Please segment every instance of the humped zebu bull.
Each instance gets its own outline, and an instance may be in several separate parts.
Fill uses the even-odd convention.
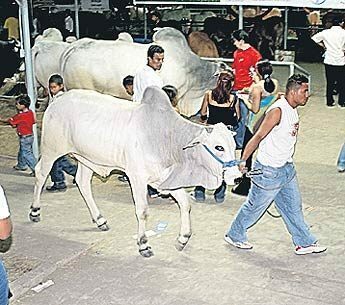
[[[32,48],[33,66],[34,64],[35,77],[38,84],[47,89],[48,85],[48,80],[51,75],[59,73],[60,69],[60,58],[63,52],[67,47],[70,43],[63,42],[63,38],[61,33],[58,29],[52,28],[47,28],[43,33],[43,34],[36,37],[34,46]]]
[[[32,49],[33,62],[34,64],[35,78],[38,84],[45,88],[49,87],[48,86],[48,80],[51,75],[59,73],[60,58],[62,54],[69,44],[62,41],[57,41],[41,40],[36,42]]]
[[[164,91],[157,87],[147,87],[141,103],[133,103],[93,91],[76,89],[66,92],[47,108],[43,120],[41,144],[41,158],[36,167],[36,178],[34,192],[34,199],[29,216],[33,222],[40,221],[40,198],[42,188],[55,160],[62,155],[71,154],[78,160],[78,169],[76,175],[76,182],[90,212],[92,219],[101,230],[108,230],[107,220],[101,214],[93,198],[91,190],[91,178],[94,172],[102,176],[108,176],[113,169],[125,171],[129,178],[138,222],[138,235],[137,242],[140,254],[146,258],[153,255],[145,233],[146,220],[148,215],[147,188],[148,184],[167,194],[171,194],[179,205],[181,218],[181,225],[176,245],[177,250],[182,250],[191,237],[190,206],[187,194],[183,188],[200,185],[212,190],[218,188],[224,179],[229,185],[240,174],[235,161],[235,143],[231,133],[224,124],[217,124],[210,128],[190,122],[176,113]]]
[[[36,38],[34,46],[32,48],[32,54],[35,74],[35,78],[38,84],[47,89],[49,77],[54,74],[60,74],[60,60],[62,55],[65,50],[71,43],[75,43],[77,39],[73,36],[66,37],[66,42],[62,42],[62,35],[60,31],[54,28],[49,28],[44,31],[42,36],[41,35]],[[133,42],[132,37],[127,33],[120,33],[117,41],[122,41]]]
[[[67,48],[62,55],[60,72],[63,77],[66,89],[89,89],[122,98],[129,99],[122,85],[123,78],[128,75],[135,75],[136,71],[144,66],[147,62],[147,51],[150,44],[142,44],[119,40],[115,41],[96,40],[85,38],[74,43]],[[164,63],[159,73],[165,85],[172,85],[177,88],[178,92],[179,107],[181,114],[189,117],[197,113],[200,109],[205,91],[214,87],[216,83],[216,75],[221,69],[223,64],[204,61],[191,51],[183,34],[175,29],[171,28],[162,28],[153,35],[153,43],[162,46],[165,51]]]

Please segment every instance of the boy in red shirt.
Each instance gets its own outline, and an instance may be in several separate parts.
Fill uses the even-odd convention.
[[[24,171],[29,167],[32,171],[30,177],[35,175],[34,169],[36,165],[37,161],[34,156],[32,147],[34,139],[33,134],[33,126],[36,122],[35,115],[29,108],[31,102],[29,96],[24,96],[17,99],[16,103],[16,107],[18,111],[18,114],[6,120],[0,118],[0,121],[9,124],[13,127],[17,129],[17,133],[19,137],[19,142],[18,163],[14,167],[14,169]]]

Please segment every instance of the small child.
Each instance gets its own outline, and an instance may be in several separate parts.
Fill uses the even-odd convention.
[[[131,96],[133,96],[134,92],[133,89],[133,85],[134,77],[130,75],[129,75],[124,78],[122,83],[124,88],[125,88],[127,94]]]
[[[177,96],[178,92],[177,88],[171,85],[167,85],[163,87],[162,88],[162,89],[168,96],[172,106],[177,113],[181,113],[180,112],[178,108],[178,101]]]
[[[51,186],[47,186],[46,190],[50,192],[62,192],[66,191],[67,187],[65,181],[64,172],[74,177],[76,176],[77,166],[73,164],[68,160],[67,156],[62,156],[55,161],[51,170],[50,174],[53,185]],[[63,79],[59,74],[55,74],[50,77],[49,82],[49,90],[51,97],[49,104],[58,101],[58,96],[62,95],[64,91]]]
[[[0,121],[9,124],[13,127],[17,129],[17,133],[19,138],[19,148],[17,165],[13,167],[16,170],[23,171],[27,170],[27,165],[31,170],[30,176],[35,176],[34,168],[35,168],[37,161],[33,153],[32,145],[34,140],[33,131],[33,126],[36,122],[35,116],[32,110],[28,109],[31,103],[29,96],[21,96],[16,101],[16,107],[18,111],[18,114],[6,120],[0,118]]]

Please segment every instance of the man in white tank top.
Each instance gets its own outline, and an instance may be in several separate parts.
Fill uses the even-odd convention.
[[[308,79],[302,75],[293,75],[288,79],[285,96],[281,98],[267,109],[264,119],[259,128],[245,148],[239,167],[240,171],[245,172],[245,161],[258,148],[257,159],[254,164],[254,170],[260,170],[262,174],[253,176],[251,188],[247,198],[225,236],[225,241],[238,248],[245,249],[251,249],[252,245],[248,243],[246,231],[257,222],[272,202],[275,201],[275,206],[280,213],[295,245],[295,253],[299,255],[324,252],[328,248],[319,246],[315,237],[310,233],[308,225],[305,223],[302,211],[302,202],[292,158],[295,147],[299,124],[299,119],[297,111],[297,106],[304,106],[307,102],[309,93]]]

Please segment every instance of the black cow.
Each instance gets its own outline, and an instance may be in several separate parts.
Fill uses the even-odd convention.
[[[0,87],[2,86],[4,79],[8,77],[12,77],[18,68],[19,67],[20,59],[18,53],[17,51],[16,53],[17,46],[18,48],[16,41],[12,39],[13,40],[6,41],[0,40],[0,68],[1,66],[0,73]]]
[[[299,61],[312,62],[321,62],[322,60],[323,49],[311,39],[311,32],[310,25],[308,19],[307,12],[304,10],[295,11],[290,9],[288,13],[288,18],[289,28],[294,30],[296,34],[297,38],[293,45],[288,45],[288,49],[294,49],[296,54],[295,58]]]
[[[267,19],[263,19],[266,15],[270,13],[272,9],[269,9],[263,14],[253,17],[247,17],[243,18],[246,31],[248,31],[251,45],[258,49],[264,58],[273,59],[275,50],[281,48],[283,43],[284,23],[282,17],[273,16]],[[238,29],[238,24],[239,16],[235,11],[231,10],[227,12],[234,18],[231,21],[223,18],[213,17],[207,18],[204,23],[204,30],[215,43],[221,57],[231,57],[235,49],[231,40],[231,36],[232,32]]]
[[[204,28],[203,32],[205,32],[213,41],[216,44],[220,57],[231,57],[235,49],[236,49],[233,44],[231,38],[232,32],[238,29],[238,18],[231,21],[223,18],[215,17],[210,17],[205,19],[204,24]]]
[[[282,17],[275,16],[264,20],[259,16],[260,18],[255,17],[246,19],[252,19],[252,25],[251,29],[249,33],[250,40],[252,45],[259,51],[263,58],[274,59],[274,54],[276,49],[281,49],[283,45],[284,29],[284,23]]]

